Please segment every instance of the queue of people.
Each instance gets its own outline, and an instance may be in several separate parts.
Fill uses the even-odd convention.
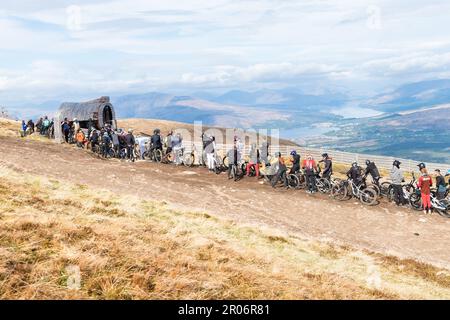
[[[60,123],[65,142],[75,144],[80,148],[89,148],[105,158],[116,157],[133,162],[137,160],[137,152],[142,160],[149,158],[154,161],[155,151],[159,151],[164,159],[171,155],[172,162],[179,164],[183,162],[183,138],[180,133],[174,134],[171,129],[163,139],[160,129],[155,129],[151,138],[135,137],[132,128],[127,131],[120,129],[113,129],[110,124],[100,129],[95,128],[91,120],[88,130],[82,129],[77,119],[70,121],[66,118]],[[311,154],[306,154],[304,161],[295,149],[290,152],[290,161],[291,165],[289,170],[285,159],[279,151],[275,156],[275,160],[271,164],[269,152],[269,144],[264,140],[259,149],[254,142],[250,147],[248,159],[242,167],[244,143],[236,136],[232,148],[225,153],[228,160],[227,172],[230,179],[234,169],[241,172],[242,176],[250,176],[254,175],[258,178],[262,178],[260,167],[272,166],[275,170],[270,179],[271,184],[274,188],[281,182],[284,188],[289,188],[288,176],[297,174],[301,171],[306,181],[307,192],[312,194],[318,192],[317,183],[318,178],[330,180],[333,174],[333,160],[327,153],[322,154],[322,159],[317,163]],[[432,187],[436,186],[436,199],[441,200],[447,197],[450,181],[446,182],[446,177],[450,175],[450,170],[446,172],[445,177],[439,170],[435,170],[435,182],[433,186],[433,178],[428,172],[424,163],[420,163],[419,168],[421,175],[417,181],[413,181],[420,192],[422,206],[425,214],[430,214],[432,209],[431,193]],[[374,161],[366,160],[364,169],[354,162],[346,174],[348,178],[358,187],[366,183],[366,177],[371,176],[373,184],[381,189],[380,181],[382,176]],[[390,179],[394,202],[399,206],[407,204],[408,200],[404,193],[404,186],[405,180],[400,161],[395,160],[390,171]],[[217,146],[214,136],[202,134],[203,152],[206,160],[204,164],[209,170],[217,173],[219,162],[217,158]],[[36,129],[41,134],[45,134],[53,124],[47,116],[38,120],[36,126],[31,119],[29,122],[22,121],[22,129],[24,133],[34,133]],[[323,165],[323,172],[319,166]]]

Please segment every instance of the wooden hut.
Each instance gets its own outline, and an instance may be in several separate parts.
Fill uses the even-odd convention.
[[[70,121],[78,120],[82,129],[89,129],[89,124],[93,125],[96,129],[100,129],[107,124],[111,125],[113,129],[117,129],[117,121],[114,108],[110,101],[110,97],[100,97],[102,98],[80,103],[63,103],[60,107],[55,115],[55,140],[63,141],[63,137],[61,123],[66,119]]]

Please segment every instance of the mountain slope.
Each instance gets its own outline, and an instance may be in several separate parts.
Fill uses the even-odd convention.
[[[328,133],[329,140],[324,139],[319,141],[324,146],[344,151],[400,157],[410,159],[421,159],[425,161],[450,164],[450,132],[449,128],[450,118],[450,103],[420,110],[392,114],[369,118],[346,121],[339,125],[338,129]],[[318,142],[312,142],[313,145]]]
[[[286,121],[290,117],[278,111],[263,108],[245,107],[229,104],[222,104],[192,97],[186,96],[177,96],[155,92],[141,95],[131,95],[119,97],[112,100],[119,118],[152,118],[166,120],[185,122],[203,121],[207,125],[217,125],[227,127],[241,127],[245,128],[263,125],[269,121]]]
[[[396,112],[408,110],[415,110],[424,107],[441,104],[450,103],[450,80],[446,79],[441,80],[424,81],[404,85],[391,92],[377,96],[370,100],[368,104],[373,108],[387,112]]]

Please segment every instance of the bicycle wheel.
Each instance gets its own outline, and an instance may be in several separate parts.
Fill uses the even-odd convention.
[[[441,200],[440,203],[441,207],[439,208],[437,207],[435,208],[439,215],[446,218],[450,218],[450,202],[446,200]]]
[[[415,192],[411,194],[409,198],[409,203],[412,208],[417,211],[419,211],[423,208],[422,207],[421,195]]]
[[[321,179],[318,179],[316,184],[319,191],[320,192],[324,194],[329,193],[331,189],[331,185],[329,180],[324,178],[319,178]]]
[[[226,168],[228,168],[230,164],[229,165],[229,160],[227,156],[225,156],[222,161],[222,162]]]
[[[385,195],[387,198],[389,202],[391,202],[395,201],[395,199],[394,188],[390,185],[389,184],[389,188],[386,194]]]
[[[391,184],[390,182],[385,182],[381,183],[381,189],[380,187],[381,195],[388,196],[391,189],[392,189]]]
[[[294,174],[288,174],[287,178],[288,180],[288,184],[290,188],[295,189],[299,189],[299,186],[300,182],[298,176]]]
[[[194,156],[191,154],[186,154],[184,157],[184,162],[183,160],[184,165],[188,167],[192,167],[194,164]]]
[[[108,154],[108,155],[110,158],[114,158],[115,156],[115,151],[113,149],[109,149]]]
[[[365,189],[360,191],[360,201],[365,205],[372,206],[376,204],[377,202],[377,194],[375,190],[371,188],[367,188]]]
[[[370,184],[366,187],[370,188],[376,192],[378,198],[379,195],[380,197],[381,195],[381,188],[379,187],[375,184]]]
[[[331,189],[331,196],[336,200],[342,201],[346,199],[348,194],[348,190],[347,186],[343,183],[336,183],[338,184],[334,184]]]
[[[154,150],[153,154],[153,158],[155,162],[160,163],[162,160],[163,154],[162,156],[162,151],[159,149],[155,149],[157,150]]]
[[[301,189],[305,189],[307,185],[306,179],[305,175],[301,174],[299,174],[297,175],[299,182],[298,188]]]

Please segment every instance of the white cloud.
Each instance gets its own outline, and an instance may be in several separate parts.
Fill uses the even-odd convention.
[[[326,0],[286,1],[264,0],[235,1],[231,0],[197,0],[181,1],[131,0],[23,1],[0,3],[0,47],[3,57],[0,61],[0,91],[10,90],[20,98],[25,94],[35,97],[76,92],[144,90],[151,88],[182,88],[258,86],[284,86],[309,84],[373,88],[381,84],[449,75],[450,43],[447,32],[450,27],[448,16],[450,4],[442,0],[424,1],[350,0],[333,1]]]

